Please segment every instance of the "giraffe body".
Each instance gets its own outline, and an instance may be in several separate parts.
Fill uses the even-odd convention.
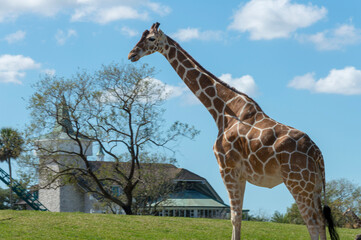
[[[158,29],[159,23],[154,23],[150,30],[146,30],[137,44],[129,54],[128,58],[132,61],[137,61],[142,57],[159,51],[168,61],[188,87],[198,98],[211,114],[214,119],[219,131],[213,149],[218,162],[221,175],[229,195],[231,210],[231,218],[233,226],[232,239],[239,240],[241,235],[242,208],[246,182],[263,187],[272,188],[282,183],[285,184],[295,199],[309,231],[312,240],[326,239],[325,226],[325,220],[322,208],[321,198],[325,183],[324,164],[322,154],[314,142],[304,133],[298,130],[280,123],[274,120],[264,113],[257,103],[246,95],[227,85],[205,69],[195,60],[177,43]]]

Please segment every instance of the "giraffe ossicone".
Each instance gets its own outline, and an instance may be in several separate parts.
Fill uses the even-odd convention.
[[[137,61],[142,57],[157,52],[161,53],[168,61],[184,82],[208,110],[214,119],[219,131],[213,149],[219,165],[221,175],[229,195],[231,210],[231,220],[233,225],[232,240],[239,240],[241,235],[242,210],[246,181],[258,186],[272,188],[284,182],[296,201],[301,214],[307,226],[311,239],[326,239],[326,233],[325,224],[328,223],[332,239],[338,239],[330,217],[330,209],[322,204],[322,197],[325,198],[325,173],[323,157],[320,150],[308,135],[296,129],[277,122],[264,113],[257,103],[245,94],[229,86],[204,68],[175,41],[165,34],[159,28],[159,23],[154,23],[150,29],[145,31],[139,41],[129,53],[128,58],[133,62]]]

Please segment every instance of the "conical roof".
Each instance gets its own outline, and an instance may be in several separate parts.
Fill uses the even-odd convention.
[[[52,132],[49,133],[42,136],[41,135],[41,139],[70,139],[69,135],[75,137],[77,133],[76,132],[73,128],[70,115],[69,112],[69,107],[67,103],[64,95],[63,95],[60,102],[57,106],[56,119],[54,127]],[[89,138],[80,133],[78,133],[78,138],[90,140]]]

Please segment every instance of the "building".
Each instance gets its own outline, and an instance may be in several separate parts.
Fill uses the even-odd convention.
[[[151,203],[157,205],[155,215],[162,216],[196,217],[219,218],[229,218],[229,207],[223,201],[206,179],[186,169],[178,168],[170,163],[162,166],[167,168],[167,172],[172,180],[174,185],[174,191],[170,193],[166,201]],[[75,153],[82,151],[87,156],[92,156],[92,141],[85,137],[80,136],[81,148],[74,141],[71,136],[76,134],[72,128],[69,119],[69,112],[65,103],[58,110],[58,122],[52,132],[40,138],[37,143],[39,148],[37,152],[40,164],[46,167],[52,171],[61,171],[63,165],[70,165],[74,167],[81,168],[85,167],[84,162]],[[62,184],[60,180],[49,182],[48,172],[39,171],[39,187],[38,194],[39,200],[49,211],[56,212],[73,212],[100,213],[108,210],[99,204],[100,199],[95,195],[87,193],[86,189],[82,181],[78,181],[77,184]],[[90,161],[90,167],[95,170],[105,165],[111,165],[115,163],[104,161],[104,154],[100,149],[96,155],[97,161]],[[122,189],[118,186],[110,186],[113,193],[117,196],[121,195]],[[115,210],[116,214],[124,212],[118,206]],[[49,155],[49,151],[44,151],[44,149],[50,149],[52,154]]]

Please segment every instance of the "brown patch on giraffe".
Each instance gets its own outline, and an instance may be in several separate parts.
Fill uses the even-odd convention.
[[[233,143],[238,137],[237,132],[233,131],[227,131],[229,132],[225,133],[225,136],[228,142],[232,142]]]
[[[209,79],[211,78],[210,77],[205,75],[206,74],[202,74],[199,79],[199,83],[200,83],[202,89],[203,89],[209,86],[213,85],[213,81]]]
[[[316,163],[313,159],[309,159],[308,164],[308,170],[311,172],[316,172],[317,167],[316,164]]]
[[[234,168],[235,168],[237,163],[240,159],[240,157],[241,157],[239,153],[234,150],[232,150],[226,154],[226,163],[227,167]]]
[[[306,190],[304,191],[311,192],[314,190],[315,185],[309,182],[305,185],[307,186],[304,188]]]
[[[258,139],[254,139],[250,140],[250,147],[252,152],[256,152],[257,150],[258,149],[263,146],[262,145],[262,144],[260,140]]]
[[[260,136],[261,132],[259,129],[253,127],[249,132],[247,135],[247,138],[250,140],[258,138]]]
[[[276,159],[277,158],[272,158],[268,161],[267,162],[265,166],[265,171],[266,175],[275,175],[279,170],[280,166]]]
[[[178,75],[183,79],[184,74],[185,72],[185,68],[181,65],[179,65],[177,71]]]
[[[230,99],[236,96],[236,93],[232,91],[229,91],[229,88],[226,87],[222,84],[216,84],[216,91],[218,96],[222,99]],[[229,106],[232,108],[232,106],[234,106],[231,102]],[[240,106],[238,106],[234,109],[239,109]]]
[[[225,170],[221,172],[224,172],[224,174],[229,174],[231,170],[231,169],[227,167],[228,168],[223,169]]]
[[[281,164],[286,163],[290,162],[289,161],[290,155],[290,153],[284,152],[280,153],[277,153],[276,156],[279,161]]]
[[[243,162],[245,171],[249,174],[251,174],[253,171],[250,165],[247,161],[245,161]]]
[[[295,180],[301,180],[302,178],[301,174],[298,172],[290,172],[289,174],[289,178]],[[291,168],[292,170],[292,167]]]
[[[213,99],[213,105],[216,110],[218,113],[222,113],[223,111],[224,103],[221,99],[217,97],[218,98]]]
[[[229,175],[226,175],[225,177],[225,181],[228,183],[235,183],[236,182],[234,178]]]
[[[239,117],[241,121],[243,121],[250,124],[253,124],[255,120],[255,115],[257,112],[256,108],[255,110],[255,105],[250,103],[247,103],[244,108],[242,112]]]
[[[310,181],[311,182],[315,182],[316,174],[311,172],[310,173],[310,179],[309,177]]]
[[[208,108],[212,106],[212,104],[209,98],[202,92],[199,96],[200,101],[204,104],[206,108]]]
[[[165,45],[165,50],[168,50],[169,49],[169,45]]]
[[[293,154],[292,152],[291,158],[292,164],[295,165],[299,166],[300,169],[305,169],[307,166],[307,155],[297,152],[294,152]]]
[[[186,58],[186,57],[181,51],[177,51],[177,58],[180,63],[182,63]]]
[[[292,129],[289,133],[288,136],[297,141],[298,140],[302,137],[305,136],[305,133],[302,132],[296,129]]]
[[[296,147],[296,142],[292,138],[286,137],[281,138],[277,139],[274,145],[275,150],[278,152],[286,151],[291,153],[291,152],[295,151]]]
[[[216,122],[219,129],[223,129],[227,127],[224,125],[224,120],[225,120],[223,115],[220,114],[217,119]]]
[[[194,68],[194,64],[189,60],[188,59],[182,62],[182,63],[185,68],[189,69],[190,68]]]
[[[266,129],[262,131],[260,139],[261,139],[261,141],[264,146],[272,146],[276,140],[276,138],[274,134],[273,129]]]
[[[240,136],[244,136],[247,135],[251,128],[249,125],[240,124],[239,123],[237,127],[238,133]]]
[[[308,149],[310,148],[311,144],[309,137],[306,134],[305,136],[299,139],[297,143],[297,150],[301,152],[307,153]]]
[[[168,53],[168,59],[170,59],[170,60],[174,58],[176,53],[176,49],[174,47],[170,47],[170,49]]]
[[[209,110],[209,111],[212,116],[216,121],[217,119],[218,115],[216,111],[212,109]]]
[[[177,60],[173,60],[171,63],[172,67],[175,69],[176,69],[178,65],[178,61]]]
[[[209,87],[205,89],[206,94],[210,97],[213,98],[215,95],[215,91],[213,87]]]
[[[308,170],[303,170],[301,173],[303,177],[303,178],[305,181],[309,181],[310,174]]]
[[[265,119],[264,119],[256,124],[255,126],[262,129],[266,128],[270,128],[276,125],[276,122],[271,120],[267,118]]]
[[[275,134],[278,138],[284,136],[285,134],[286,136],[290,128],[288,126],[278,123],[280,124],[277,124],[274,128]]]
[[[190,69],[192,70],[188,70],[186,77],[187,78],[190,80],[188,81],[195,82],[195,86],[196,84],[198,87],[198,83],[196,83],[197,82],[192,80],[197,78],[199,74],[198,70],[194,69]]]
[[[240,151],[241,154],[244,159],[247,159],[250,154],[250,150],[249,148],[247,139],[243,137],[240,137],[234,144],[234,148]]]
[[[292,193],[295,195],[297,195],[304,190],[299,186],[296,186],[296,187],[292,189]]]
[[[287,180],[287,182],[286,182],[288,187],[291,188],[293,188],[297,186],[298,184],[298,182],[293,180]]]
[[[241,113],[241,112],[243,109],[243,108],[246,104],[246,102],[240,97],[236,98],[234,98],[228,105],[231,109],[235,109],[237,111],[233,113],[236,114],[234,115],[238,117]]]
[[[306,183],[303,179],[300,183],[300,185],[303,189],[306,185]]]
[[[261,161],[259,159],[258,160],[256,156],[252,154],[249,159],[249,162],[253,169],[255,173],[260,175],[264,175],[263,169],[263,165]]]
[[[218,140],[217,143],[219,144],[217,144],[217,151],[220,152],[225,153],[231,150],[232,148],[232,144],[226,141],[226,139],[221,139],[223,140]],[[219,146],[220,144],[220,147],[218,147]]]
[[[256,114],[256,119],[255,117],[256,121],[260,121],[266,116],[261,112],[260,112]]]
[[[186,76],[186,78],[189,80],[184,82],[188,85],[187,86],[194,92],[197,92],[199,90],[199,86],[197,82],[198,81],[194,81],[191,79],[194,79],[198,76],[199,72],[197,70],[193,69],[192,70],[188,70]]]
[[[256,154],[258,158],[259,159],[264,162],[268,159],[274,154],[273,151],[272,147],[263,147],[259,149],[256,153]]]

